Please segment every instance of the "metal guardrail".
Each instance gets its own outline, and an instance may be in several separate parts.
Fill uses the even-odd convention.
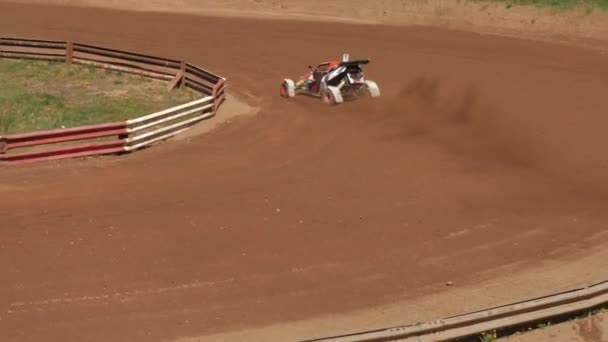
[[[608,304],[608,280],[594,285],[547,296],[493,308],[445,318],[419,324],[368,331],[345,335],[302,341],[303,342],[375,342],[404,341],[429,342],[452,341],[477,335],[494,330],[500,330],[542,320],[546,320],[557,317]]]
[[[77,43],[71,42],[10,38],[0,38],[0,58],[41,60],[90,65],[105,69],[168,81],[168,89],[180,86],[186,86],[202,95],[201,99],[123,122],[76,127],[45,131],[0,136],[0,164],[37,162],[41,161],[99,155],[131,152],[170,138],[186,130],[195,124],[214,115],[225,100],[225,82],[224,78],[187,62]],[[115,139],[107,141],[108,137]]]

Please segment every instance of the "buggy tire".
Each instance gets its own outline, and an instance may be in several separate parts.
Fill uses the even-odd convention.
[[[369,95],[373,98],[375,98],[380,97],[381,93],[380,94],[380,90],[376,82],[370,80],[366,80],[365,82],[367,86],[367,91],[368,89]]]
[[[331,105],[335,105],[339,104],[343,102],[343,98],[339,88],[333,86],[329,86],[324,89],[322,93],[322,97],[324,102]]]
[[[292,79],[286,79],[282,82],[280,92],[281,90],[281,95],[282,97],[293,98],[295,95],[295,85]]]

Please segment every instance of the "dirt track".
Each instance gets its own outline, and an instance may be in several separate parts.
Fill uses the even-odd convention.
[[[604,134],[607,128],[608,65],[604,56],[567,47],[426,28],[368,27],[364,30],[354,25],[224,19],[164,14],[139,14],[98,10],[45,8],[0,4],[2,35],[68,39],[192,60],[228,77],[237,94],[248,94],[262,109],[258,115],[237,120],[201,137],[163,145],[129,157],[0,169],[1,210],[0,269],[6,270],[0,292],[2,340],[51,340],[148,341],[221,332],[383,304],[429,293],[429,287],[450,280],[462,285],[478,281],[477,272],[516,262],[526,266],[604,241],[593,236],[606,231],[605,202],[608,198]],[[384,96],[380,101],[351,103],[335,109],[306,98],[286,101],[277,96],[282,77],[299,75],[308,64],[347,52],[374,60],[366,72],[381,85]]]

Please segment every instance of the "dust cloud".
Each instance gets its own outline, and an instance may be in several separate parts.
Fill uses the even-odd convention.
[[[434,144],[446,152],[461,157],[463,162],[476,168],[490,170],[501,173],[522,172],[540,181],[552,184],[554,188],[563,191],[565,196],[596,202],[608,200],[608,175],[588,174],[583,177],[578,173],[573,171],[587,166],[575,161],[571,155],[554,153],[547,145],[551,141],[544,141],[533,134],[532,130],[523,122],[515,120],[515,116],[496,105],[491,99],[474,85],[455,86],[448,82],[442,82],[441,77],[424,75],[416,78],[406,83],[394,93],[379,100],[365,101],[362,118],[372,126],[381,127],[383,139],[410,141],[422,141]]]
[[[538,166],[541,155],[533,146],[534,142],[520,132],[507,127],[504,113],[486,101],[475,87],[470,85],[460,89],[442,92],[441,78],[430,76],[421,76],[407,83],[394,95],[383,101],[367,104],[373,107],[371,118],[377,124],[385,126],[389,132],[387,139],[426,139],[438,144],[447,151],[474,161],[526,169],[533,169]]]

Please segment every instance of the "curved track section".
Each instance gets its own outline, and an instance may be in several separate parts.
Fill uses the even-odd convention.
[[[207,334],[357,309],[427,293],[428,286],[450,280],[462,284],[478,281],[477,272],[517,262],[525,265],[599,242],[593,237],[605,230],[608,185],[603,136],[607,129],[608,66],[604,56],[566,47],[432,29],[270,21],[214,19],[183,15],[139,14],[99,10],[34,7],[2,4],[0,28],[6,35],[70,39],[124,49],[184,58],[204,65],[232,80],[233,90],[262,108],[258,115],[237,120],[203,136],[172,143],[128,157],[0,169],[0,268],[5,270],[0,294],[2,331],[6,340],[32,341],[49,340],[149,341]],[[366,74],[383,88],[381,100],[352,102],[336,108],[311,99],[284,100],[277,95],[281,79],[299,75],[308,64],[344,53],[373,58]]]

